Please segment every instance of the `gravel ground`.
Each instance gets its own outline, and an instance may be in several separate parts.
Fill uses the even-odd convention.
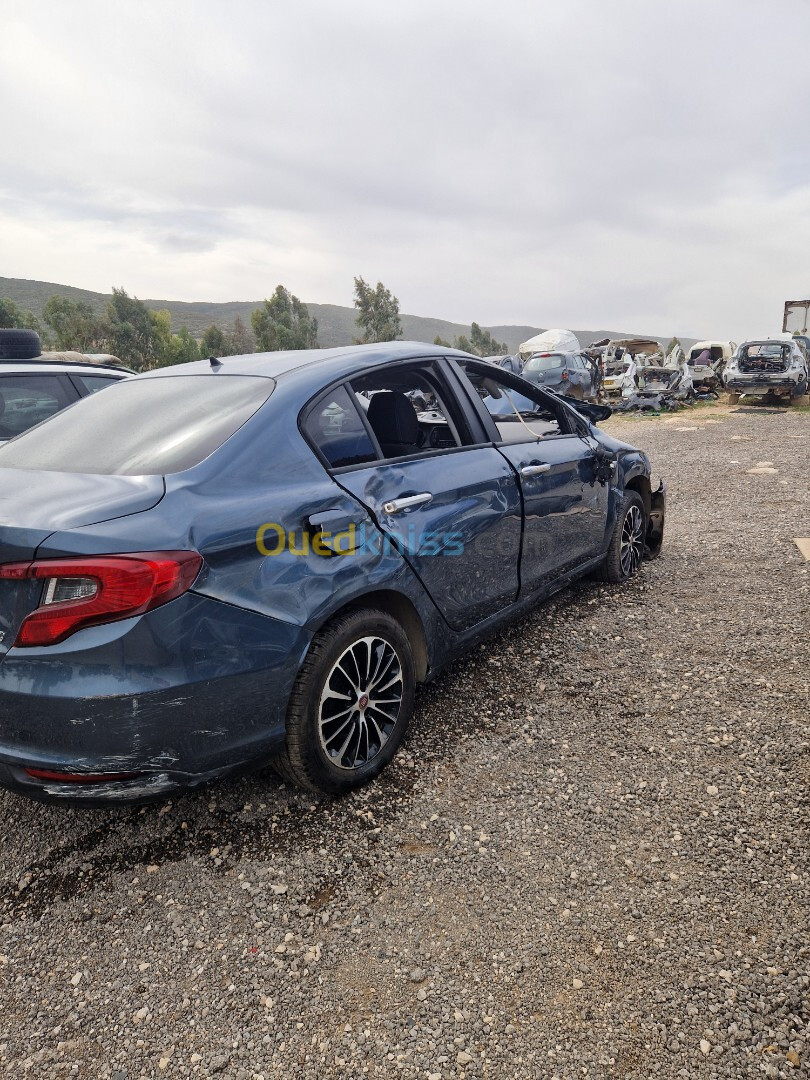
[[[106,812],[44,807],[0,793],[0,1070],[15,1077],[109,1077],[349,1078],[788,1077],[810,1073],[808,631],[810,571],[790,538],[810,535],[808,474],[810,415],[698,409],[661,420],[613,418],[607,428],[647,449],[671,491],[665,553],[626,588],[580,583],[495,639],[422,691],[407,748],[377,785],[339,803],[317,802],[263,775],[220,785],[167,805]]]

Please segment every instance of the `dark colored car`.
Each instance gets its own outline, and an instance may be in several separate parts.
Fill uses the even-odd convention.
[[[8,440],[79,400],[132,374],[120,367],[83,361],[77,353],[74,359],[65,358],[63,354],[42,354],[38,335],[34,331],[0,329],[0,442]]]
[[[0,448],[0,490],[16,492],[0,504],[0,784],[38,798],[106,802],[152,798],[273,760],[283,776],[312,789],[338,794],[373,778],[392,757],[407,728],[417,683],[433,678],[452,657],[588,570],[622,582],[661,547],[665,493],[651,488],[647,456],[599,431],[587,418],[610,415],[605,407],[573,404],[489,363],[434,346],[400,342],[323,351],[261,354],[163,369],[122,381]],[[521,405],[493,418],[490,411],[510,400]],[[418,394],[433,406],[418,413],[411,401]]]
[[[508,354],[506,355],[497,355],[487,356],[482,358],[500,367],[515,374],[521,374],[522,370],[522,363],[519,355],[515,354]]]
[[[524,378],[533,383],[577,399],[585,401],[595,400],[597,396],[597,366],[590,358],[579,353],[541,353],[533,356],[525,363],[522,373]]]

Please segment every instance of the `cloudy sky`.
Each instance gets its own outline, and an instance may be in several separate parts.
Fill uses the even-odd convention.
[[[284,4],[271,0],[144,0],[127,5],[89,0],[2,0],[0,98],[4,105],[0,205],[0,275],[43,279],[107,292],[114,283],[141,297],[192,300],[257,299],[281,282],[306,301],[351,305],[353,275],[390,286],[405,312],[455,320],[616,329],[740,339],[780,329],[783,299],[810,296],[810,2],[802,0],[676,0],[666,5],[645,0],[302,0]]]

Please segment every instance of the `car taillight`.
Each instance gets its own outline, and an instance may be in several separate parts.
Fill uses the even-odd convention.
[[[202,557],[195,551],[158,551],[44,560],[0,565],[0,579],[41,579],[44,585],[39,607],[24,619],[14,643],[16,647],[55,645],[82,628],[123,619],[142,614],[179,596],[191,587],[202,565]]]
[[[131,780],[144,774],[134,772],[124,773],[105,773],[101,774],[79,773],[70,773],[61,771],[45,770],[34,768],[24,768],[23,772],[35,779],[68,783],[86,784],[107,783],[115,781],[120,782]]]
[[[569,379],[569,375],[568,371],[564,369],[562,372],[561,377],[561,381],[568,381]]]

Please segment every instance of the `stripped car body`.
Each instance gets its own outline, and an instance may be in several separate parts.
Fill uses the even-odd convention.
[[[705,340],[695,343],[689,350],[687,361],[691,370],[693,385],[696,392],[716,393],[722,386],[722,374],[725,366],[738,349],[734,341]]]
[[[404,734],[415,683],[431,679],[455,656],[581,575],[595,571],[621,582],[661,549],[665,508],[665,487],[652,488],[647,456],[593,426],[605,407],[568,402],[480,359],[421,343],[397,342],[322,351],[260,354],[160,369],[119,383],[0,447],[0,485],[18,493],[0,503],[0,784],[35,798],[92,804],[157,797],[274,760],[285,776],[317,790],[337,792],[371,779],[391,757]],[[395,706],[372,696],[371,651],[395,673]],[[331,702],[344,699],[355,744],[337,747]],[[356,700],[333,680],[346,677],[347,656],[353,657]],[[409,394],[429,396],[436,407],[417,416]]]
[[[642,366],[664,360],[661,343],[654,339],[635,338],[631,339],[612,339],[602,353],[603,374],[602,391],[607,398],[628,398],[637,392],[638,384],[638,372]]]
[[[726,364],[723,375],[723,382],[733,404],[742,396],[762,397],[772,395],[789,401],[807,395],[808,381],[808,359],[802,347],[794,340],[763,339],[743,342],[737,352]]]

